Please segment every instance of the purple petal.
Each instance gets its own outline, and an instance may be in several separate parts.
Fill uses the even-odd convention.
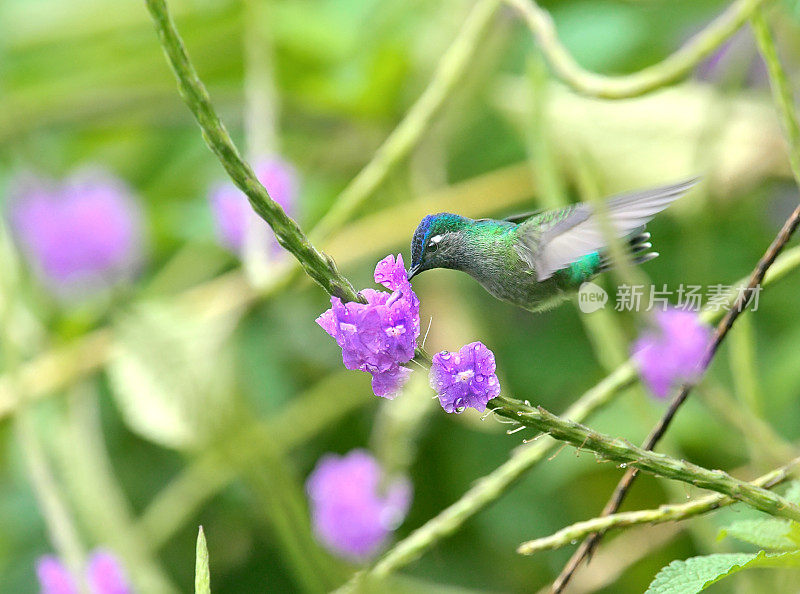
[[[78,588],[73,577],[62,563],[55,557],[48,555],[40,558],[37,562],[36,571],[41,590],[41,594],[78,594]]]
[[[345,558],[357,561],[363,561],[374,555],[386,541],[390,533],[404,517],[410,503],[411,493],[410,486],[404,482],[391,484],[384,495],[380,488],[382,471],[374,458],[364,450],[355,450],[344,456],[326,455],[319,462],[307,481],[306,488],[310,503],[313,527],[319,540],[333,552]]]
[[[335,338],[337,329],[336,324],[336,318],[333,312],[333,308],[327,310],[316,319],[316,323],[321,327],[331,336]],[[335,296],[330,299],[337,299]]]
[[[410,376],[412,371],[408,367],[396,366],[384,372],[373,373],[372,388],[374,393],[378,396],[389,399],[393,399],[400,391]]]
[[[12,190],[10,220],[13,231],[30,263],[41,280],[59,296],[79,295],[105,288],[132,277],[137,272],[142,260],[143,240],[141,213],[138,203],[124,184],[109,174],[101,171],[77,173],[60,185],[48,180],[30,179]]]
[[[643,379],[651,391],[659,398],[665,398],[672,388],[683,383],[696,381],[702,373],[705,354],[711,339],[711,329],[700,321],[699,317],[693,312],[675,309],[671,309],[657,313],[655,317],[656,327],[643,333],[633,346],[633,356],[638,366]]]
[[[495,361],[494,354],[480,342],[473,342],[462,347],[457,353],[441,352],[434,355],[429,377],[431,386],[437,393],[441,404],[446,412],[454,412],[463,407],[471,407],[483,413],[489,400],[499,395],[500,385],[495,372]]]
[[[89,560],[87,570],[87,578],[92,594],[131,594],[132,590],[125,576],[123,569],[117,560],[111,553],[101,550],[93,553]]]
[[[376,265],[375,279],[388,287],[402,289],[391,293],[366,288],[360,292],[368,303],[343,303],[335,298],[331,298],[331,308],[316,319],[317,323],[334,338],[342,350],[342,360],[347,369],[367,371],[373,375],[373,389],[376,395],[391,398],[398,392],[411,372],[399,366],[415,357],[416,342],[420,332],[419,313],[419,303],[406,278],[402,257],[389,256]]]
[[[399,253],[396,259],[391,254],[377,264],[374,273],[374,279],[376,283],[383,285],[392,291],[403,291],[410,286],[407,277],[407,273],[404,266],[402,255]]]

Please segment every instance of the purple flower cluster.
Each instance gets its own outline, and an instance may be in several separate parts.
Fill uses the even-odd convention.
[[[651,391],[659,398],[666,398],[672,388],[683,383],[696,381],[702,373],[704,356],[711,339],[711,329],[699,319],[695,312],[676,309],[670,309],[655,313],[656,327],[643,333],[633,346],[633,357],[638,365],[643,379]]]
[[[250,205],[246,196],[230,181],[218,185],[210,191],[209,199],[214,217],[217,236],[222,244],[234,253],[241,254],[244,249],[248,230],[261,226],[265,232],[265,253],[274,252],[279,247],[270,229],[266,229],[266,224],[257,216]],[[253,167],[257,178],[267,190],[271,198],[290,214],[292,212],[297,192],[297,178],[295,170],[291,165],[277,157],[259,159]]]
[[[499,395],[501,386],[495,373],[496,367],[494,353],[479,341],[464,345],[456,354],[444,351],[434,355],[430,372],[430,385],[437,392],[441,405],[447,413],[462,412],[466,406],[483,412],[489,400]]]
[[[91,594],[131,594],[132,590],[118,561],[113,555],[99,549],[91,555],[87,563],[85,580]],[[37,564],[37,574],[42,594],[78,594],[81,590],[79,582],[57,558],[48,555],[40,558]]]
[[[331,297],[331,307],[315,320],[342,347],[343,363],[348,369],[365,371],[373,374],[372,387],[375,395],[392,399],[404,384],[411,372],[408,368],[400,366],[413,358],[420,330],[419,301],[409,284],[401,254],[395,259],[391,254],[377,264],[374,276],[375,281],[390,289],[392,293],[367,289],[360,291],[368,303],[343,303],[338,297]]]
[[[320,541],[333,552],[345,558],[355,561],[364,561],[376,553],[386,541],[389,535],[404,519],[411,501],[411,484],[406,480],[400,479],[382,487],[382,471],[377,461],[365,450],[354,450],[344,456],[326,455],[321,459],[307,481],[306,488],[310,504],[313,528]]]
[[[9,213],[10,224],[20,246],[43,283],[59,296],[70,296],[103,289],[130,278],[137,272],[142,256],[142,224],[139,204],[121,181],[104,172],[95,171],[76,174],[59,184],[47,180],[30,178],[20,182],[12,189]]]

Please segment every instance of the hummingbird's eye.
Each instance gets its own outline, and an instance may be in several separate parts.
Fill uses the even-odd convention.
[[[438,248],[440,242],[442,238],[442,235],[433,236],[427,246],[427,252],[435,252]]]

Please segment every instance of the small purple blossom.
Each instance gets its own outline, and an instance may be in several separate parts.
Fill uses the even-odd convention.
[[[695,312],[677,309],[669,309],[655,313],[656,327],[643,333],[634,344],[632,350],[634,359],[639,367],[642,378],[652,392],[659,398],[666,398],[673,387],[684,383],[696,381],[702,373],[705,354],[711,339],[711,329],[701,321]]]
[[[142,257],[142,219],[139,205],[128,188],[118,179],[103,171],[88,171],[75,174],[60,184],[49,180],[29,178],[18,182],[11,192],[9,218],[14,234],[36,273],[45,285],[59,296],[69,296],[107,288],[121,281],[130,279],[138,270]]]
[[[246,197],[232,182],[225,182],[217,185],[210,193],[209,198],[214,218],[216,232],[220,242],[228,249],[238,254],[243,252],[248,229],[267,225],[255,214]],[[257,178],[267,190],[271,198],[281,206],[287,213],[292,213],[297,191],[297,176],[293,167],[278,157],[261,158],[255,165],[254,169]],[[271,231],[264,227],[266,243],[264,251],[268,253],[277,251],[278,245]]]
[[[97,550],[92,553],[87,563],[85,579],[91,594],[131,594],[132,590],[118,561],[111,553],[101,550]],[[41,594],[78,594],[80,590],[79,582],[57,558],[48,555],[40,558],[37,564],[37,576],[40,584]]]
[[[410,504],[412,492],[410,483],[404,479],[395,480],[382,488],[382,471],[377,461],[366,450],[354,450],[344,456],[328,454],[320,460],[306,482],[306,490],[309,498],[313,528],[319,540],[329,549],[340,556],[355,561],[364,561],[376,553],[386,541],[391,533],[404,519]]]
[[[41,590],[41,594],[78,594],[78,588],[73,577],[65,566],[55,557],[48,555],[40,558],[37,562],[36,571]]]
[[[442,406],[447,413],[462,412],[466,406],[474,408],[480,412],[484,411],[489,400],[499,395],[500,386],[496,373],[496,364],[493,352],[480,342],[474,342],[464,346],[456,353],[443,351],[434,355],[430,373],[430,385],[437,393]]]
[[[361,291],[361,295],[367,300],[366,304],[354,302],[344,303],[337,297],[331,297],[331,308],[318,317],[317,322],[341,346],[344,365],[349,369],[369,372],[373,375],[372,385],[375,395],[392,399],[404,384],[410,374],[410,370],[400,365],[413,359],[417,339],[420,333],[419,302],[408,281],[401,254],[396,259],[390,254],[376,265],[374,279],[393,293],[368,289]]]

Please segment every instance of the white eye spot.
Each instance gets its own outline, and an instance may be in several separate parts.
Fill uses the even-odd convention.
[[[431,243],[437,244],[441,241],[443,236],[441,235],[436,235],[431,238]]]

